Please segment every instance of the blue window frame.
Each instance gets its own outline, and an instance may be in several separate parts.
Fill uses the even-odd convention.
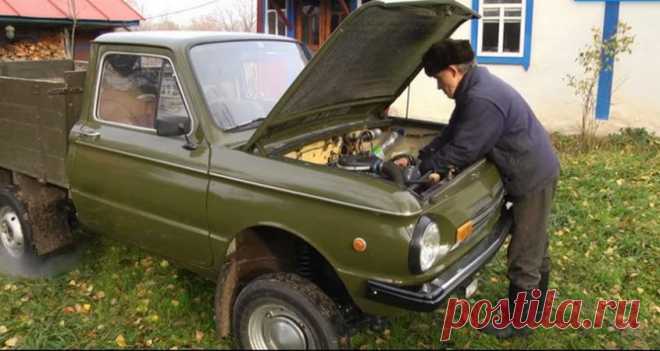
[[[477,61],[481,64],[499,64],[522,65],[526,71],[530,66],[531,50],[533,10],[534,0],[472,0],[472,8],[483,16],[480,20],[472,20],[471,33],[471,42],[474,50],[477,55]]]

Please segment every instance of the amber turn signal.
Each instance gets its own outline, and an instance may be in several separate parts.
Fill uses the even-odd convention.
[[[358,237],[353,240],[353,249],[357,252],[365,252],[367,249],[367,244],[365,240],[361,238]]]
[[[456,238],[456,243],[461,242],[463,241],[472,234],[473,230],[473,222],[471,221],[467,221],[457,229]]]

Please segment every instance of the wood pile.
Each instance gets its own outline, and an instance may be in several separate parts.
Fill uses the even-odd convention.
[[[39,41],[27,40],[19,40],[9,43],[0,46],[0,61],[48,60],[57,59],[66,59],[64,36],[61,34],[51,34],[40,37]]]

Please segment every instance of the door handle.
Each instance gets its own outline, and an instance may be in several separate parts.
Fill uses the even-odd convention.
[[[70,142],[75,143],[79,141],[93,141],[99,138],[101,134],[97,129],[91,128],[80,123],[76,123],[72,128],[70,132],[69,137]]]
[[[94,129],[88,127],[82,126],[83,127],[78,127],[73,130],[75,130],[75,134],[77,134],[77,138],[88,141],[93,141],[99,138],[101,134],[100,132]]]
[[[89,130],[83,129],[79,131],[79,134],[82,136],[90,138],[97,138],[100,136],[100,132],[99,132],[95,130]]]

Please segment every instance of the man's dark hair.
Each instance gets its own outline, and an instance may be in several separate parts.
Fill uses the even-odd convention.
[[[433,76],[450,65],[461,65],[468,64],[471,68],[475,56],[471,46],[468,40],[456,40],[448,39],[435,44],[424,54],[422,61],[425,72],[428,76]]]

